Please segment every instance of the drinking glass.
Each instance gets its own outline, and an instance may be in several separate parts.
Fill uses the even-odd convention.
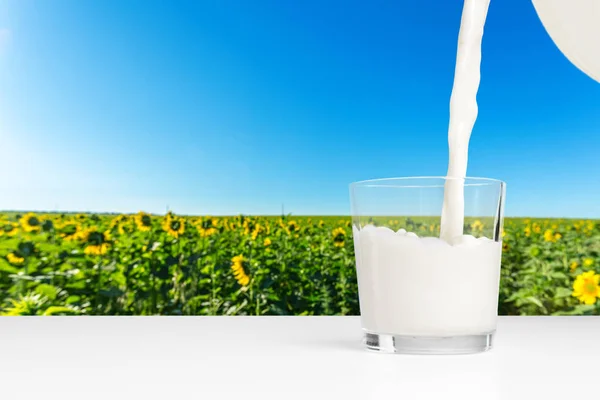
[[[463,354],[480,352],[491,349],[496,328],[502,243],[503,213],[505,198],[505,182],[486,178],[408,177],[362,181],[350,184],[353,231],[362,328],[367,349],[384,352],[419,354]],[[450,188],[458,196],[459,212],[460,218],[452,231],[459,234],[449,238],[440,239],[440,229],[445,192]]]

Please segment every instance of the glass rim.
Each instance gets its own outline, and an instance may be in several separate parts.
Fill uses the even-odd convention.
[[[351,189],[359,187],[372,188],[378,187],[381,188],[431,188],[444,187],[444,185],[434,184],[416,184],[412,185],[408,184],[392,184],[395,182],[407,182],[419,180],[432,180],[430,181],[439,180],[446,182],[447,181],[460,180],[466,181],[463,186],[488,186],[499,185],[502,187],[506,187],[506,182],[494,178],[476,177],[429,176],[412,176],[410,177],[403,177],[381,178],[365,180],[354,182],[349,185]]]

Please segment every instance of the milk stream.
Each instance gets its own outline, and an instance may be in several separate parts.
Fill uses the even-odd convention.
[[[481,47],[482,38],[490,0],[465,0],[459,34],[454,81],[450,103],[450,116],[448,137],[449,151],[449,162],[447,176],[453,178],[466,178],[469,140],[478,114],[476,97],[480,81]],[[464,216],[464,179],[448,179],[445,186],[444,201],[442,212],[440,238],[449,243],[463,234]]]

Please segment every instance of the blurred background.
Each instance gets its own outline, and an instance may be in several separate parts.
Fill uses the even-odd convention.
[[[446,174],[448,113],[462,1],[301,1],[146,1],[7,0],[0,3],[0,211],[0,308],[4,314],[353,314],[359,313],[349,214],[348,183],[358,180],[399,176]],[[600,146],[600,86],[570,64],[550,40],[529,1],[507,0],[491,2],[484,40],[478,119],[470,143],[469,175],[496,178],[508,182],[500,313],[509,314],[597,314],[600,233],[597,222],[600,191],[596,152]],[[391,220],[397,227],[435,231],[427,219]],[[597,285],[587,296],[578,295],[577,282]],[[465,226],[470,233],[485,229],[479,220]]]

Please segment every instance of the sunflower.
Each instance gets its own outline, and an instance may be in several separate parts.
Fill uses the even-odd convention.
[[[479,220],[475,220],[471,225],[471,226],[472,231],[482,231],[484,227],[483,223]]]
[[[53,231],[54,229],[54,225],[53,221],[49,219],[44,219],[46,220],[43,220],[41,228],[42,228],[42,231],[47,232]]]
[[[120,224],[126,221],[128,217],[125,215],[122,214],[117,216],[112,219],[109,226],[111,230],[118,227]]]
[[[150,231],[152,227],[152,220],[151,215],[142,211],[141,211],[136,214],[134,218],[136,226],[137,226],[138,230],[145,232]]]
[[[210,217],[206,217],[204,218],[200,218],[196,224],[196,227],[201,237],[207,237],[217,233],[217,219]]]
[[[587,268],[591,267],[594,263],[594,259],[588,257],[583,260],[583,266]]]
[[[264,229],[260,224],[256,224],[252,232],[251,231],[251,236],[252,240],[256,240],[257,237]]]
[[[555,242],[559,240],[562,236],[560,233],[554,233],[554,231],[550,229],[547,229],[544,233],[544,240],[548,242]]]
[[[121,223],[117,226],[117,230],[120,236],[121,235],[128,235],[133,233],[134,231],[134,226],[130,220],[125,220],[125,221]]]
[[[287,225],[287,232],[290,234],[297,233],[300,229],[299,225],[298,224],[295,220],[291,220],[293,221],[289,221]]]
[[[586,225],[583,229],[583,232],[587,235],[591,235],[592,232],[595,226],[594,222],[592,221],[588,221],[587,220]]]
[[[233,272],[234,276],[238,283],[242,286],[247,286],[250,281],[250,277],[246,273],[243,268],[244,258],[241,254],[232,258],[232,263],[231,268]]]
[[[272,243],[271,239],[269,238],[265,238],[263,244],[266,247],[270,246]]]
[[[24,258],[19,256],[14,253],[9,253],[6,258],[10,264],[17,265],[24,264],[22,263],[26,260]]]
[[[0,226],[0,237],[5,235],[9,237],[15,236],[19,231],[18,226],[19,228],[19,225],[15,223],[10,222],[6,222]]]
[[[337,247],[343,247],[344,245],[345,238],[346,234],[343,228],[335,228],[332,233],[334,245]]]
[[[576,261],[572,261],[569,267],[571,272],[574,272],[577,268],[579,265],[580,264]]]
[[[82,222],[86,221],[88,215],[80,213],[75,215],[75,220]]]
[[[42,223],[41,219],[33,213],[27,213],[20,219],[20,223],[24,231],[29,233],[32,232],[36,232],[40,231]]]
[[[583,273],[576,277],[576,279],[573,285],[573,291],[572,296],[578,298],[580,302],[590,305],[594,304],[596,302],[596,298],[600,297],[600,288],[599,284],[600,280],[600,276],[593,271],[589,271]]]
[[[325,224],[326,223],[322,220],[321,219],[318,223],[318,227],[320,227],[320,228],[324,226]]]
[[[263,231],[264,231],[264,227],[260,224],[254,221],[247,219],[244,223],[244,231],[245,235],[250,235],[252,240],[256,240],[257,236]]]
[[[90,255],[100,255],[105,254],[108,250],[110,242],[110,235],[109,231],[101,232],[97,231],[96,228],[90,228],[83,232],[81,236],[85,245],[84,253]]]
[[[184,233],[185,229],[185,221],[183,218],[177,217],[171,214],[164,217],[162,225],[163,230],[171,236],[177,238]]]
[[[82,233],[80,225],[73,221],[69,221],[61,225],[59,229],[59,235],[63,240],[68,241],[79,239]]]
[[[34,243],[30,241],[26,241],[18,244],[17,249],[17,251],[13,254],[18,257],[25,258],[33,255],[36,253],[36,249]]]

